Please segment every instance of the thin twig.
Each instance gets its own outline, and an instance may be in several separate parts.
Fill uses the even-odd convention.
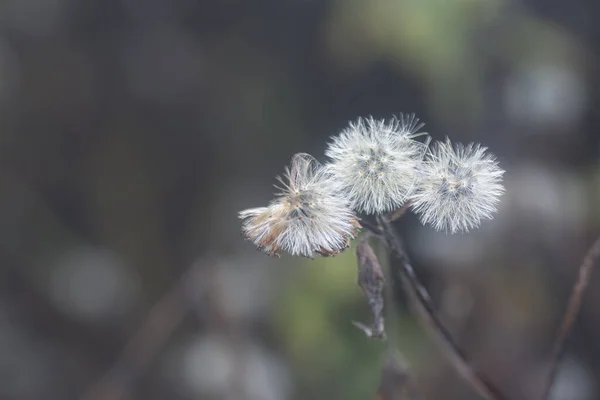
[[[370,235],[366,235],[365,240],[369,238],[371,235],[376,236],[380,236],[381,234],[380,228],[376,225],[365,219],[361,219],[360,222],[361,226],[366,229],[366,232]]]
[[[551,388],[556,377],[558,366],[564,352],[566,343],[582,304],[582,299],[588,286],[593,268],[600,257],[600,236],[592,245],[588,251],[579,269],[578,277],[573,287],[572,292],[553,347],[552,355],[549,372],[540,399],[544,400],[549,398]]]
[[[190,311],[196,311],[200,319],[204,319],[221,336],[227,338],[235,356],[234,369],[227,386],[229,392],[222,398],[229,399],[243,398],[245,366],[243,362],[243,349],[238,327],[234,326],[233,319],[225,310],[223,295],[213,262],[205,261],[192,265],[183,275],[158,301],[150,310],[147,317],[139,328],[128,340],[124,349],[108,372],[81,396],[81,400],[122,400],[130,398],[138,379],[147,371],[153,360]]]
[[[409,209],[411,205],[411,201],[409,200],[404,203],[401,207],[393,211],[387,215],[386,219],[391,222],[396,220],[402,217]]]
[[[179,285],[167,292],[151,309],[146,320],[133,336],[129,339],[125,348],[118,358],[116,363],[102,379],[80,398],[83,400],[117,400],[127,398],[132,387],[131,382],[145,372],[157,352],[180,324],[188,310],[186,303],[181,297]]]
[[[199,319],[207,323],[208,329],[224,339],[231,353],[232,370],[228,374],[228,383],[220,397],[224,400],[235,400],[247,397],[245,384],[247,380],[248,364],[245,359],[247,352],[244,336],[245,332],[242,325],[236,318],[228,304],[227,297],[225,290],[227,286],[223,283],[224,276],[220,274],[214,262],[203,262],[189,272],[185,285],[186,297],[190,300]]]
[[[403,249],[401,240],[390,223],[389,219],[379,218],[379,221],[385,242],[390,249],[392,256],[398,263],[400,267],[397,272],[401,279],[405,291],[412,307],[423,324],[441,346],[454,367],[462,378],[473,387],[476,391],[489,400],[503,400],[507,399],[493,383],[479,373],[473,368],[469,359],[456,343],[435,312],[429,294],[417,277]]]

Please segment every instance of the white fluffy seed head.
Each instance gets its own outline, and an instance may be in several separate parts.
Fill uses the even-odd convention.
[[[350,239],[354,238],[360,226],[357,218],[344,197],[335,192],[331,176],[311,155],[300,153],[294,156],[283,178],[279,179],[283,185],[277,198],[270,203],[268,207],[264,207],[245,210],[239,213],[239,217],[244,221],[241,233],[261,250],[272,256],[279,256],[281,250],[297,255],[313,258],[317,253],[326,256],[333,256],[349,247]]]
[[[415,137],[421,135],[416,133],[423,125],[414,115],[402,115],[398,118],[387,120],[376,120],[371,117],[364,119],[360,118],[352,123],[329,143],[325,153],[331,160],[327,167],[334,177],[339,190],[346,195],[356,210],[370,214],[387,212],[400,207],[405,201],[415,184],[416,170],[426,150],[426,144],[416,141]]]
[[[483,218],[491,219],[504,189],[501,183],[504,172],[498,165],[493,155],[486,153],[487,148],[472,144],[465,146],[458,144],[453,146],[449,139],[444,142],[437,142],[430,149],[422,166],[419,177],[419,182],[411,198],[411,205],[423,224],[430,224],[437,230],[444,230],[453,233],[460,231],[467,231],[478,226]]]

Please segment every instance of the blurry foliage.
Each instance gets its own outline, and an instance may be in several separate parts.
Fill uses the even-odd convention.
[[[332,398],[363,399],[373,396],[380,378],[380,367],[387,354],[389,343],[398,343],[404,354],[418,366],[425,350],[424,335],[410,316],[403,314],[397,316],[398,321],[388,321],[389,326],[396,326],[397,330],[387,341],[367,340],[362,332],[351,324],[352,320],[370,321],[371,316],[363,294],[357,284],[357,268],[354,247],[334,258],[319,258],[302,262],[296,267],[285,259],[280,260],[283,266],[295,268],[288,278],[275,310],[277,331],[293,368],[298,390],[297,398],[308,398],[312,396],[322,396],[321,392],[313,393],[310,388],[323,387]]]
[[[423,82],[430,89],[431,108],[452,114],[457,106],[469,111],[472,116],[481,113],[476,109],[480,103],[477,77],[480,73],[481,64],[475,61],[478,55],[473,54],[472,42],[474,35],[484,22],[496,13],[501,5],[500,1],[472,0],[451,2],[434,0],[426,1],[413,0],[400,2],[391,0],[369,2],[357,1],[337,1],[331,29],[331,49],[342,60],[346,59],[366,61],[376,59],[368,54],[385,57]],[[361,34],[364,36],[355,41],[355,37]],[[362,46],[353,46],[355,42],[362,43]]]
[[[485,87],[488,83],[487,71],[494,60],[500,61],[508,67],[522,63],[542,59],[546,62],[577,63],[582,58],[581,47],[567,33],[556,26],[534,17],[510,2],[502,0],[471,0],[449,1],[432,0],[382,1],[340,0],[335,2],[328,31],[328,45],[337,62],[344,64],[345,68],[368,68],[369,64],[383,58],[392,62],[399,69],[420,80],[428,92],[429,107],[438,117],[451,121],[463,120],[480,121],[485,111]]]

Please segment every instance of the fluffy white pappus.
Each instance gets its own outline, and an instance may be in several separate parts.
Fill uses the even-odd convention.
[[[277,198],[270,203],[268,207],[255,208],[242,211],[238,214],[243,221],[242,234],[262,251],[277,258],[282,250],[293,254],[313,258],[317,253],[326,256],[333,256],[348,248],[360,227],[358,220],[346,199],[334,190],[331,176],[311,155],[300,153],[294,156],[283,177],[279,179],[283,185]]]
[[[422,166],[419,177],[419,182],[411,198],[411,207],[419,216],[422,224],[430,224],[437,230],[442,230],[453,233],[461,231],[468,231],[480,225],[482,219],[492,219],[500,197],[504,192],[504,188],[501,183],[504,172],[498,165],[493,155],[486,152],[487,148],[474,144],[467,145],[457,144],[453,146],[449,139],[444,142],[437,142],[430,149]]]
[[[416,170],[426,151],[427,145],[414,139],[426,133],[416,133],[423,125],[413,114],[401,116],[388,120],[376,120],[371,117],[353,122],[337,136],[333,137],[326,150],[326,154],[331,160],[327,167],[334,177],[339,190],[347,196],[356,210],[369,214],[382,213],[396,209],[404,203],[414,186],[416,177]]]

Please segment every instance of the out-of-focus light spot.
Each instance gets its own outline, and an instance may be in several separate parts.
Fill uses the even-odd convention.
[[[562,362],[550,395],[550,400],[562,400],[566,399],[573,400],[589,400],[595,398],[594,394],[596,389],[593,376],[585,367],[578,362],[572,359],[567,359]]]
[[[56,368],[55,355],[52,349],[45,343],[33,340],[26,332],[21,330],[10,322],[7,307],[0,303],[0,384],[2,396],[7,396],[11,398],[35,398],[49,391],[53,382],[58,378],[55,374]]]
[[[235,354],[233,354],[233,349],[228,348],[226,344],[223,340],[217,337],[208,337],[210,338],[199,339],[188,346],[183,355],[183,360],[182,382],[191,392],[199,394],[202,393],[217,396],[222,395],[227,388],[236,366]]]
[[[256,318],[264,314],[269,305],[273,289],[273,277],[269,268],[265,268],[260,259],[255,256],[247,256],[242,259],[231,258],[220,264],[218,270],[218,280],[220,287],[220,296],[226,313],[232,318],[239,320]]]
[[[508,78],[505,88],[505,106],[508,116],[515,122],[534,126],[538,128],[551,127],[568,127],[577,124],[580,120],[587,101],[587,94],[582,77],[566,66],[549,64],[533,65],[516,72]],[[549,130],[545,129],[533,129],[526,132],[556,132],[556,129]]]
[[[563,171],[554,171],[535,164],[528,164],[514,167],[506,183],[507,189],[507,197],[513,205],[519,211],[516,215],[527,216],[529,221],[534,220],[540,233],[552,234],[558,232],[562,232],[566,229],[577,229],[584,224],[588,217],[588,205],[586,199],[586,191],[584,183],[576,174],[570,174]]]
[[[467,269],[476,267],[478,261],[485,257],[485,253],[487,248],[486,235],[482,234],[483,227],[479,228],[477,232],[471,232],[466,234],[460,233],[452,235],[438,232],[427,226],[424,226],[414,232],[415,237],[411,241],[411,245],[424,261],[433,266],[441,266],[455,268],[462,268]]]
[[[270,355],[257,347],[251,347],[248,352],[247,357],[247,366],[249,371],[244,381],[246,389],[248,400],[281,400],[287,398],[287,394],[290,386],[288,373],[281,361]]]
[[[59,259],[51,276],[50,293],[57,305],[67,312],[86,319],[96,320],[127,313],[131,308],[139,291],[139,283],[136,277],[121,262],[115,255],[105,250],[88,247],[80,247],[71,249]]]
[[[240,400],[282,400],[288,397],[290,389],[289,375],[284,365],[276,358],[257,346],[246,342],[242,339],[235,344],[223,337],[215,336],[204,336],[192,341],[173,355],[167,369],[181,391],[193,396],[210,396],[218,398],[227,398],[233,394],[238,395]]]

